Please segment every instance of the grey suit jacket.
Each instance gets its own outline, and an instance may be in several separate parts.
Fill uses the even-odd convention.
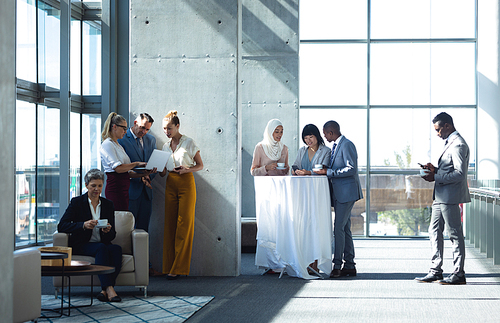
[[[351,141],[344,137],[342,137],[335,149],[332,162],[327,170],[327,175],[331,184],[331,194],[332,206],[335,199],[341,203],[356,201],[363,198],[362,190],[359,178],[357,160],[358,159],[356,147]]]
[[[438,161],[437,173],[435,175],[435,182],[433,198],[436,202],[446,204],[453,204],[466,203],[471,201],[467,183],[467,174],[469,162],[469,147],[463,138],[462,138],[458,132],[451,134],[448,138],[448,142],[444,148],[443,152]]]

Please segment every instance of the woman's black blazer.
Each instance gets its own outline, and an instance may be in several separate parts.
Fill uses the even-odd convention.
[[[60,221],[58,225],[58,231],[60,232],[69,233],[69,246],[74,247],[88,243],[92,235],[92,230],[82,228],[84,223],[84,222],[92,219],[92,215],[88,199],[88,192],[78,197],[73,198],[70,203]],[[101,206],[100,219],[107,219],[111,226],[111,230],[107,233],[105,233],[100,229],[101,242],[109,245],[116,235],[115,226],[114,209],[113,202],[100,196]]]

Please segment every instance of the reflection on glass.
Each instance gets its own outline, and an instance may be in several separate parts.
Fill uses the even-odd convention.
[[[82,54],[83,62],[82,60],[83,80],[83,95],[101,95],[101,35],[100,22],[84,21],[83,24]]]
[[[371,145],[370,156],[372,170],[389,169],[413,169],[417,172],[420,168],[418,163],[425,164],[430,162],[437,166],[445,142],[436,135],[432,120],[439,112],[446,112],[452,116],[455,127],[469,145],[470,153],[470,169],[474,171],[475,159],[475,109],[457,108],[451,109],[371,109],[370,114],[370,141]]]
[[[36,228],[35,221],[35,191],[36,143],[36,108],[35,104],[16,100],[16,200],[15,235],[15,247],[35,243],[35,232]]]
[[[312,39],[366,39],[367,31],[367,0],[308,0],[306,1],[300,1],[300,31],[299,35],[301,40]]]
[[[100,156],[99,152],[101,141],[101,119],[100,114],[83,114],[82,117],[82,149],[81,147],[82,155],[82,177],[91,169],[96,168],[101,169]],[[82,193],[87,191],[84,184],[84,181],[82,181]]]
[[[367,101],[366,95],[367,89],[367,57],[366,44],[301,44],[300,49],[300,105],[365,105]]]
[[[81,22],[72,18],[71,23],[70,58],[70,91],[74,94],[81,95]]]
[[[37,186],[37,212],[38,242],[52,240],[52,236],[56,229],[59,218],[59,187],[60,173],[59,169],[60,131],[60,114],[58,109],[43,106],[39,105],[38,110],[38,163]]]
[[[38,0],[38,4],[39,8],[38,13],[38,65],[39,71],[38,80],[40,83],[44,83],[51,87],[58,88],[60,87],[60,10],[53,7],[43,1]]]
[[[475,38],[475,0],[371,0],[371,38],[378,39],[398,39],[419,38],[423,39],[432,38]]]
[[[33,2],[25,0],[17,0],[16,29],[16,77],[25,80],[32,82],[36,82],[36,9]]]
[[[80,113],[71,112],[70,117],[70,199],[80,195],[81,189],[80,166]]]
[[[315,124],[322,134],[323,125],[329,120],[333,120],[339,123],[341,132],[344,135],[353,142],[356,147],[358,155],[358,167],[361,171],[366,170],[367,160],[367,109],[332,109],[325,108],[321,109],[299,109],[299,135],[297,138],[301,145],[303,144],[300,135],[303,128],[306,124]],[[325,139],[325,143],[330,149],[334,143],[328,143]],[[290,156],[293,161],[296,156]]]
[[[418,175],[372,175],[370,178],[370,235],[377,236],[428,236],[428,229],[431,211],[433,190],[433,183],[426,182]]]
[[[448,105],[452,104],[471,105],[475,104],[475,47],[473,43],[417,44],[375,44],[371,45],[370,94],[371,105],[440,105]]]

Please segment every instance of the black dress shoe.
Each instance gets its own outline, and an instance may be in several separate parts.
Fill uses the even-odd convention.
[[[440,285],[441,284],[446,285],[457,285],[466,284],[466,281],[465,276],[459,276],[455,274],[451,274],[451,275],[446,278],[447,279],[439,280]]]
[[[343,276],[356,276],[357,274],[356,268],[347,269],[343,268],[342,267],[340,275]]]
[[[121,302],[122,299],[117,295],[118,296],[115,296],[108,301],[112,302]]]
[[[108,300],[108,299],[103,292],[99,292],[101,293],[98,293],[96,297],[99,301],[103,302],[107,302]]]
[[[330,278],[336,278],[341,277],[341,270],[339,269],[333,269],[330,274]]]
[[[423,282],[428,283],[441,280],[443,279],[443,275],[441,274],[435,274],[429,273],[424,277],[416,277],[415,280],[419,282]]]

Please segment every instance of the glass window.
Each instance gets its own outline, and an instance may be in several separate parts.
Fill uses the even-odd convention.
[[[366,95],[367,89],[367,44],[301,44],[300,49],[300,105],[366,105],[367,101]]]
[[[477,97],[476,92],[476,0],[390,0],[344,1],[311,0],[300,2],[299,94],[300,100],[300,131],[305,124],[312,123],[320,127],[329,119],[338,121],[345,136],[355,143],[358,154],[358,164],[362,184],[370,193],[370,199],[356,202],[364,211],[352,213],[352,234],[427,236],[427,231],[433,185],[420,179],[418,163],[430,162],[437,166],[445,141],[437,137],[431,120],[440,112],[447,112],[453,117],[456,128],[468,143],[470,151],[469,172],[475,171]],[[369,225],[369,232],[355,228],[360,222]],[[371,207],[366,213],[361,204],[365,202]],[[369,186],[366,185],[366,176],[370,176]],[[359,215],[364,221],[357,221]]]
[[[70,58],[70,90],[72,94],[76,94],[81,95],[81,21],[72,19],[71,23]]]
[[[16,40],[17,44],[16,49],[16,76],[17,78],[36,83],[36,8],[33,2],[28,0],[18,0],[17,3]]]
[[[304,40],[309,39],[366,39],[367,31],[367,0],[308,0],[306,1],[300,1],[300,38]]]
[[[434,184],[422,180],[419,175],[410,175],[380,174],[370,176],[370,235],[375,236],[428,236],[428,230],[432,208]],[[472,180],[473,176],[468,176],[468,182]]]
[[[475,148],[475,134],[473,125],[475,124],[475,109],[458,108],[454,109],[398,109],[371,109],[370,114],[370,137],[371,141],[370,158],[372,170],[389,169],[419,169],[418,163],[425,164],[429,162],[437,165],[445,142],[437,136],[431,120],[440,112],[447,112],[452,116],[456,128],[469,145],[470,153],[470,164],[474,164]]]
[[[399,39],[418,38],[422,39],[433,38],[475,38],[475,0],[371,0],[371,38],[376,39]]]
[[[469,105],[475,104],[475,43],[421,43],[387,44],[377,43],[371,45],[370,82],[370,97],[372,105],[384,105],[388,104],[399,105],[450,105],[454,104]]]
[[[52,240],[52,236],[56,229],[59,218],[59,184],[60,174],[59,169],[60,131],[60,114],[59,109],[38,105],[38,151],[37,186],[37,224],[38,242]]]
[[[83,24],[82,57],[83,83],[83,95],[101,95],[101,37],[100,22],[91,22],[85,21]]]
[[[24,245],[31,244],[36,242],[35,229],[36,231],[35,218],[35,196],[36,146],[36,105],[18,100],[16,103],[16,206],[15,233],[16,245]]]
[[[428,235],[428,230],[434,185],[421,179],[419,175],[405,175],[386,174],[382,175],[370,175],[370,235],[379,236],[424,236]]]
[[[45,83],[48,87],[60,88],[60,10],[53,7],[42,1],[38,1],[39,8],[38,13],[38,83]]]
[[[100,114],[83,114],[82,117],[82,176],[84,177],[87,172],[91,169],[98,168],[96,169],[101,169],[100,154],[99,150],[101,142],[101,118]],[[85,184],[82,180],[82,193],[86,191]]]
[[[101,121],[99,115],[83,115],[71,111],[69,133],[65,134],[60,133],[60,109],[53,107],[51,98],[42,104],[34,104],[23,101],[16,101],[16,174],[16,209],[15,228],[16,246],[50,242],[59,220],[59,192],[61,171],[70,173],[70,198],[80,195],[82,190],[81,174],[92,168],[100,168],[100,158],[99,154]],[[46,84],[50,91],[58,91],[60,87],[60,43],[61,37],[68,37],[68,32],[60,28],[60,12],[57,1],[37,0],[16,0],[16,77],[34,84]],[[72,17],[69,33],[70,69],[70,91],[76,95],[101,95],[101,21],[82,21]],[[60,170],[60,136],[69,136],[70,141],[69,162],[69,170]],[[82,2],[79,0],[71,0],[71,2]]]

